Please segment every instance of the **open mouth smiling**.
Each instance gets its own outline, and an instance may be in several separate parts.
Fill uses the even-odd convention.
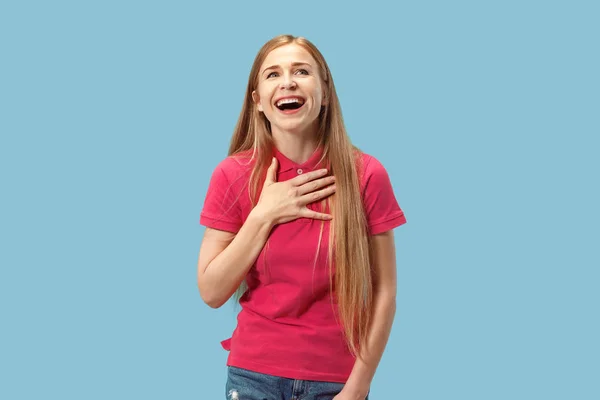
[[[297,110],[302,107],[305,103],[304,99],[300,97],[289,97],[280,99],[274,105],[281,111],[286,112],[292,112]]]

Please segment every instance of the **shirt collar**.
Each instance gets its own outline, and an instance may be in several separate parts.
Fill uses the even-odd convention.
[[[297,163],[289,159],[274,146],[273,147],[273,154],[277,159],[279,166],[279,173],[284,173],[294,169],[296,170],[311,171],[322,167],[324,163],[323,162],[319,163],[320,160],[323,154],[323,150],[322,146],[319,146],[308,159],[308,160],[303,163]]]

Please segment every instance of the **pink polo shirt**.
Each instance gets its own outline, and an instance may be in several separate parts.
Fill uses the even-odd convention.
[[[316,265],[315,261],[322,221],[303,218],[274,226],[266,245],[247,275],[248,290],[240,300],[241,310],[232,337],[222,342],[222,346],[229,351],[227,365],[271,375],[295,379],[337,382],[345,383],[356,360],[347,350],[341,327],[336,320],[336,310],[332,303],[326,259],[330,221],[324,222],[322,238]],[[228,157],[217,166],[212,175],[200,219],[201,225],[235,233],[239,230],[251,211],[248,184],[251,171],[250,152]],[[376,158],[363,153],[363,173],[361,177],[361,188],[370,234],[378,234],[402,225],[407,221],[397,202],[386,170]],[[297,164],[275,149],[275,155],[278,160],[278,181],[286,181],[296,176],[319,168],[318,162],[322,153],[319,149],[304,164]]]

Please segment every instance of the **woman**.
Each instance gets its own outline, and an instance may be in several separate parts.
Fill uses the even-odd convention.
[[[251,71],[241,114],[234,132],[228,156],[213,172],[200,220],[207,227],[201,246],[198,264],[198,287],[203,300],[211,307],[221,307],[237,290],[241,306],[237,326],[231,338],[221,343],[229,352],[226,391],[229,399],[323,399],[350,400],[367,398],[371,382],[387,342],[395,313],[396,271],[393,229],[407,221],[395,198],[386,169],[373,157],[361,152],[352,145],[346,133],[331,73],[322,55],[314,45],[304,38],[282,35],[267,42],[258,53]]]

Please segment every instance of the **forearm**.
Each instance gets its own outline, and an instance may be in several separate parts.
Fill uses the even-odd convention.
[[[240,285],[263,248],[267,240],[273,225],[259,210],[254,209],[229,245],[208,264],[199,280],[200,290],[206,303],[213,307],[219,307],[226,302]]]
[[[364,399],[368,392],[373,378],[389,338],[396,310],[395,294],[381,291],[375,294],[373,308],[373,316],[369,330],[368,339],[365,347],[361,349],[360,356],[356,360],[348,380],[347,381],[344,390],[350,394],[354,395],[356,399]]]

